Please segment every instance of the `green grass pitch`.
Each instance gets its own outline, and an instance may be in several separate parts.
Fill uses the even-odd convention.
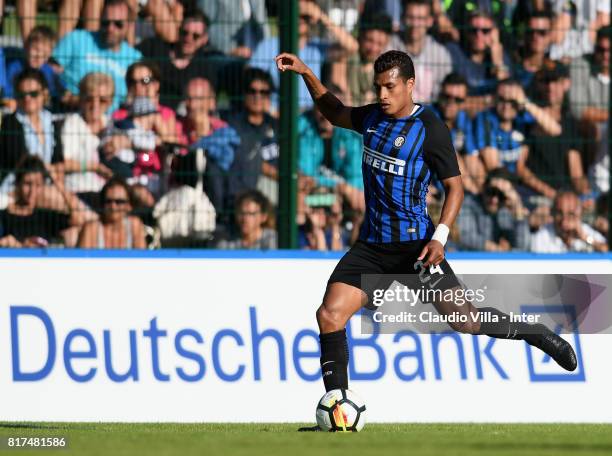
[[[363,431],[357,434],[297,433],[298,424],[99,424],[77,423],[0,423],[0,454],[31,455],[159,455],[292,456],[309,455],[375,456],[392,455],[487,455],[533,455],[537,456],[554,455],[612,455],[612,425],[600,424],[367,424]],[[7,437],[65,436],[68,440],[67,448],[58,450],[25,449],[11,450],[7,448]]]

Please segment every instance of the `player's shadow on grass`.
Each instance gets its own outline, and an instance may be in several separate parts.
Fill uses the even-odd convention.
[[[60,429],[60,427],[52,425],[48,425],[29,423],[0,423],[0,429]]]

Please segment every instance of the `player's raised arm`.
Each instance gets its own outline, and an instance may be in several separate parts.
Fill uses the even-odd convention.
[[[310,93],[312,98],[320,112],[334,125],[342,128],[353,129],[351,118],[351,108],[344,105],[336,96],[329,92],[308,66],[300,59],[296,55],[288,53],[281,53],[275,59],[277,66],[280,71],[293,71],[298,74],[301,75]]]

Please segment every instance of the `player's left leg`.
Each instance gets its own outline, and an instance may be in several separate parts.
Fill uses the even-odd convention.
[[[433,303],[439,313],[445,315],[458,313],[468,317],[449,324],[453,330],[463,333],[472,334],[483,334],[495,338],[517,340],[524,340],[529,344],[538,348],[553,358],[560,366],[569,371],[575,370],[577,366],[577,359],[573,349],[569,343],[542,324],[531,324],[519,321],[513,321],[510,316],[492,307],[475,308],[471,302],[455,303],[452,299],[442,299]],[[445,275],[454,274],[445,259],[439,266]],[[461,288],[457,284],[453,289]],[[449,293],[442,296],[453,296]]]

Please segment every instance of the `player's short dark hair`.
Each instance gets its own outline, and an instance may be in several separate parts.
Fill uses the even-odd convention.
[[[210,19],[201,9],[197,8],[192,8],[186,12],[181,23],[181,27],[187,22],[191,21],[194,22],[200,22],[204,23],[207,30],[210,26]]]
[[[444,78],[441,84],[442,87],[448,85],[462,85],[468,87],[468,83],[466,78],[462,75],[458,73],[454,72],[451,72]]]
[[[20,84],[26,80],[33,80],[39,83],[39,84],[43,90],[48,90],[48,85],[46,79],[43,73],[38,69],[30,68],[26,68],[19,73],[18,73],[14,80],[13,86],[16,93]]]
[[[267,84],[270,88],[271,91],[275,89],[273,81],[271,76],[269,72],[259,68],[246,67],[243,74],[243,87],[246,91],[254,81],[260,81]]]
[[[407,10],[408,6],[414,5],[419,6],[426,6],[429,8],[430,14],[434,11],[432,5],[431,0],[404,0],[403,3],[402,10],[402,14],[405,14],[406,10]]]
[[[606,39],[604,38],[610,39],[610,37],[612,33],[612,26],[610,25],[606,25],[601,27],[597,30],[596,37],[596,41],[598,41],[601,39]]]
[[[392,50],[384,53],[379,56],[374,63],[374,70],[376,74],[379,74],[387,71],[393,68],[398,68],[400,75],[404,80],[413,79],[415,75],[414,65],[412,60],[408,54],[404,52],[396,50]]]
[[[388,35],[392,34],[392,20],[390,16],[384,13],[379,12],[364,16],[360,19],[359,28],[359,37],[370,31],[375,30],[381,31]]]
[[[43,177],[47,175],[47,171],[44,162],[38,156],[34,155],[26,155],[17,163],[15,173],[15,180],[16,184],[20,184],[25,176],[28,174],[37,173],[41,173]]]

